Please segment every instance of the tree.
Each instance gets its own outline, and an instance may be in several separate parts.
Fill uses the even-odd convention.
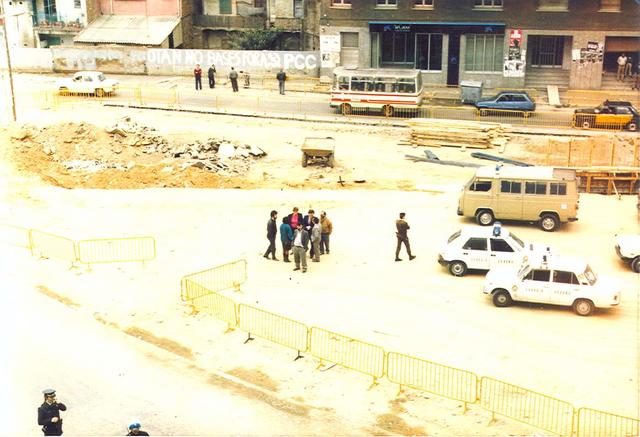
[[[273,27],[275,28],[259,29],[254,29],[240,32],[232,37],[231,44],[234,49],[245,50],[277,50],[279,43],[279,39],[283,32],[281,28]]]

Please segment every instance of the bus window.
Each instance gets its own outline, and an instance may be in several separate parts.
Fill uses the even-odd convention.
[[[338,89],[341,90],[349,90],[349,78],[344,76],[340,76],[339,78],[338,76]]]
[[[379,77],[374,79],[374,87],[375,91],[380,92],[384,92],[389,93],[395,91],[395,79],[387,77]]]
[[[398,92],[403,93],[414,93],[416,92],[416,88],[415,79],[413,78],[402,78],[398,80]]]
[[[354,91],[364,91],[365,89],[365,83],[364,78],[358,77],[353,77],[351,80],[351,90]]]

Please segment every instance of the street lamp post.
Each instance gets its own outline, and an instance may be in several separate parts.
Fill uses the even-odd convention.
[[[13,122],[17,121],[14,88],[12,70],[10,52],[9,48],[7,31],[6,24],[6,16],[4,13],[4,5],[2,0],[0,0],[0,18],[2,22],[3,37],[4,41],[8,72],[9,76],[11,98],[12,104],[12,108]]]

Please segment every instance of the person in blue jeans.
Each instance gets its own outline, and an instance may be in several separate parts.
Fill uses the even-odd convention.
[[[282,224],[280,226],[280,233],[282,245],[283,253],[283,262],[290,262],[289,257],[289,251],[291,250],[294,236],[293,231],[290,225],[290,220],[288,216],[284,216],[282,220]]]

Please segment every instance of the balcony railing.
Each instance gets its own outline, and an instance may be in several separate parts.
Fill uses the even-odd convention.
[[[33,23],[35,27],[37,27],[40,32],[45,31],[55,31],[74,32],[78,32],[84,28],[84,25],[80,18],[76,16],[72,17],[59,14],[49,14],[39,13],[33,15]]]
[[[265,27],[266,19],[264,16],[250,16],[228,15],[194,15],[194,25],[199,27],[219,29],[260,29]]]

